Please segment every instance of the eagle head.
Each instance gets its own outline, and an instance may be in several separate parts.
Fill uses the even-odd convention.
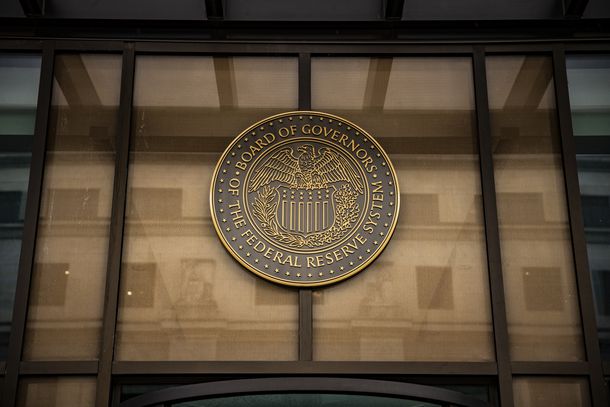
[[[305,145],[299,146],[297,149],[297,151],[307,154],[312,157],[314,156],[314,148],[312,145],[306,144]]]

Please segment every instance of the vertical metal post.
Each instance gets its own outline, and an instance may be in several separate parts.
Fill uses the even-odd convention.
[[[129,158],[130,136],[135,60],[134,43],[127,43],[123,52],[119,117],[116,139],[116,151],[113,196],[109,240],[109,244],[103,320],[102,341],[98,371],[96,397],[96,407],[107,407],[110,401],[112,376],[112,364],[114,351],[119,289],[121,258],[122,254],[124,221],[126,199]]]
[[[46,41],[43,46],[41,70],[31,162],[28,185],[28,190],[20,258],[10,336],[2,402],[2,406],[11,407],[15,405],[17,392],[19,371],[26,323],[30,284],[35,255],[35,250],[38,221],[42,191],[46,148],[48,122],[53,86],[54,41]]]
[[[512,382],[512,376],[504,290],[503,285],[501,253],[497,211],[491,136],[490,115],[488,101],[485,56],[484,47],[474,47],[473,66],[479,157],[485,229],[487,248],[487,261],[489,276],[491,302],[497,365],[498,369],[498,381],[500,397],[500,406],[505,407],[514,406]]]
[[[593,299],[593,292],[589,272],[586,241],[585,237],[576,160],[576,151],[573,137],[566,67],[564,47],[558,45],[553,48],[553,63],[555,88],[563,162],[563,168],[573,251],[575,268],[586,354],[589,366],[589,379],[591,390],[593,407],[608,407],[608,399],[603,374]]]
[[[299,289],[299,318],[298,341],[299,345],[298,350],[298,359],[301,361],[311,361],[313,357],[313,310],[312,289]],[[298,72],[298,78],[299,87],[298,94],[299,99],[298,101],[300,110],[309,110],[311,107],[311,56],[307,53],[299,53]]]

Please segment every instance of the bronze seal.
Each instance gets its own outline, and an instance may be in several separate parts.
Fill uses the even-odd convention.
[[[374,261],[388,243],[396,225],[399,208],[399,195],[397,177],[389,158],[378,143],[363,129],[340,117],[320,112],[299,111],[279,114],[256,123],[236,137],[222,155],[214,171],[210,196],[212,218],[217,232],[226,249],[247,269],[264,278],[277,283],[294,286],[314,286],[334,283],[356,274]]]

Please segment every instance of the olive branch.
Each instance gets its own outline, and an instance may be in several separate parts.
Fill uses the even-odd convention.
[[[267,185],[261,188],[253,202],[253,213],[260,223],[261,227],[266,234],[275,240],[286,245],[299,248],[303,246],[316,247],[331,243],[340,238],[351,229],[353,224],[357,221],[360,212],[359,205],[356,203],[357,193],[353,191],[349,184],[343,184],[334,195],[336,211],[333,224],[328,230],[311,234],[304,237],[298,234],[289,233],[282,230],[277,221],[276,216],[277,205],[279,204],[277,197],[277,191]]]

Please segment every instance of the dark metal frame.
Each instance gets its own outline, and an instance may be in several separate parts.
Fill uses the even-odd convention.
[[[517,375],[538,376],[574,376],[586,378],[590,383],[593,407],[608,406],[604,375],[610,375],[610,362],[601,362],[593,304],[593,295],[588,268],[575,159],[576,149],[573,142],[565,65],[565,52],[610,52],[610,41],[585,41],[465,42],[435,44],[393,41],[348,43],[328,42],[229,42],[193,42],[96,40],[0,39],[0,49],[12,52],[42,52],[42,64],[36,123],[20,264],[9,348],[9,357],[5,364],[0,363],[0,379],[3,385],[2,406],[15,406],[19,379],[27,376],[74,375],[97,376],[96,406],[117,405],[120,383],[136,382],[145,383],[188,382],[259,376],[307,376],[330,375],[418,381],[423,378],[434,384],[446,384],[469,378],[484,384],[496,383],[501,406],[513,406],[513,377]],[[487,259],[496,355],[496,362],[313,362],[313,317],[312,290],[298,289],[299,315],[298,360],[285,362],[194,362],[119,362],[113,360],[128,170],[135,60],[137,54],[262,55],[292,55],[299,59],[299,109],[309,109],[311,104],[311,55],[366,55],[370,56],[451,55],[471,57],[473,62],[478,143],[487,249]],[[102,334],[102,345],[99,361],[59,361],[45,362],[25,361],[21,358],[33,261],[44,168],[47,126],[51,98],[54,56],[60,52],[122,52],[123,58],[117,147]],[[587,360],[580,362],[510,362],[494,180],[485,66],[485,56],[490,53],[544,53],[553,59],[554,78],[571,233],[585,347]]]
[[[275,393],[331,393],[361,395],[384,396],[396,398],[403,398],[440,404],[444,407],[487,407],[488,403],[454,391],[416,384],[362,379],[330,378],[319,377],[315,378],[271,378],[222,381],[210,383],[200,383],[169,388],[148,393],[128,400],[120,404],[120,407],[141,407],[170,406],[169,402],[181,402],[204,398],[225,397],[235,395],[245,395]]]

